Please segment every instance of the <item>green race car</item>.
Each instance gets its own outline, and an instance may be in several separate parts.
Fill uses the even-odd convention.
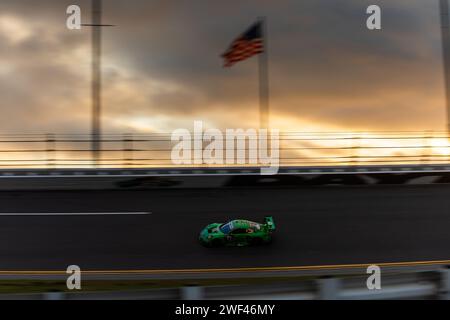
[[[272,216],[266,216],[264,219],[264,223],[258,223],[246,220],[233,220],[227,223],[214,223],[207,226],[200,232],[199,240],[204,245],[208,247],[229,246],[244,246],[261,244],[266,243],[270,243],[272,239],[272,234],[275,229],[275,224]]]

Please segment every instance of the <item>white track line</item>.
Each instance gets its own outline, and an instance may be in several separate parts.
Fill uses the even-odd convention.
[[[9,213],[1,212],[0,211],[0,216],[83,216],[106,215],[149,215],[153,213],[149,212],[52,212],[32,213],[25,213],[21,212],[15,213],[7,212]]]

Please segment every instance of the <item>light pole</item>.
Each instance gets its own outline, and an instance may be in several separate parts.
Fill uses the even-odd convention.
[[[102,105],[101,94],[101,87],[102,83],[101,74],[101,28],[107,26],[114,26],[112,25],[102,24],[102,0],[92,0],[92,23],[88,24],[82,24],[82,26],[88,26],[92,27],[92,93],[92,116],[91,139],[91,146],[93,163],[96,167],[100,163],[101,155],[101,109]]]
[[[442,43],[442,47],[444,70],[445,91],[446,101],[447,128],[447,133],[450,133],[450,29],[449,8],[449,4],[448,0],[440,0],[441,31]]]

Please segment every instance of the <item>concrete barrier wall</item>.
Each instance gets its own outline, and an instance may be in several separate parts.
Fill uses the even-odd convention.
[[[76,169],[54,170],[18,170],[0,171],[0,190],[69,190],[148,189],[237,188],[282,188],[348,185],[352,186],[365,185],[402,185],[445,184],[450,183],[450,168],[439,166],[400,166],[398,167],[352,167],[338,168],[334,167],[322,168],[282,168],[277,175],[269,176],[260,175],[259,169],[244,168],[222,169],[181,169],[177,170],[151,169],[130,169],[125,171],[120,169],[92,169],[84,170]]]

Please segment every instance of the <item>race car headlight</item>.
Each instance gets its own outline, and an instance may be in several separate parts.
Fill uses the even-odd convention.
[[[210,234],[208,237],[208,240],[212,238],[212,236]]]

